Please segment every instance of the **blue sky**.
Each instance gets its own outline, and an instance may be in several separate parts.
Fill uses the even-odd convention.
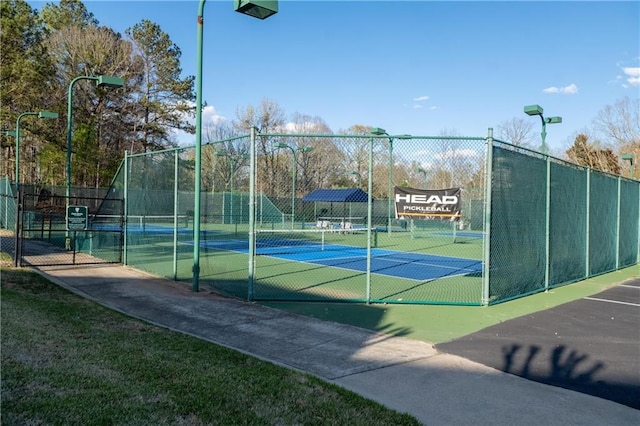
[[[274,100],[289,114],[297,113],[321,117],[336,132],[355,124],[383,127],[390,134],[439,135],[445,132],[468,136],[485,136],[489,127],[497,127],[502,121],[524,116],[523,105],[540,104],[546,116],[561,115],[564,123],[548,126],[547,142],[555,151],[571,144],[574,134],[589,127],[598,111],[624,97],[638,99],[640,71],[640,1],[583,1],[467,1],[279,1],[279,13],[263,21],[233,12],[233,0],[208,0],[205,9],[203,98],[211,106],[204,115],[206,121],[214,115],[234,119],[238,108],[259,104],[264,97]],[[159,24],[181,50],[184,75],[195,75],[197,1],[109,1],[85,0],[85,4],[100,22],[120,32],[146,18]],[[39,10],[45,2],[30,1],[31,5]],[[540,119],[534,116],[535,132],[539,132]]]

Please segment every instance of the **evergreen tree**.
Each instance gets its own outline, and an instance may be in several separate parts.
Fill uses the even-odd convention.
[[[144,20],[125,31],[133,42],[136,58],[142,65],[139,94],[137,94],[136,123],[136,131],[144,152],[174,145],[172,129],[178,129],[193,133],[195,128],[189,123],[188,118],[194,114],[192,103],[195,99],[193,75],[181,79],[181,71],[180,62],[181,52],[178,46],[174,44],[166,33],[162,31],[159,25],[148,20]]]

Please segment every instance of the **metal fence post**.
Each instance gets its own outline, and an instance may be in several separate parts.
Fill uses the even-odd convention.
[[[490,257],[491,249],[490,245],[491,223],[492,181],[493,167],[492,169],[493,146],[493,128],[489,128],[486,145],[485,180],[485,196],[483,249],[483,274],[482,295],[481,304],[485,306],[489,305],[490,287]]]
[[[173,211],[174,215],[173,243],[173,281],[177,280],[177,258],[178,236],[178,173],[179,159],[178,148],[174,152],[174,207]]]
[[[621,220],[621,184],[622,180],[621,176],[617,176],[617,198],[616,221],[616,269],[620,268],[620,234],[621,228],[620,224]]]
[[[585,278],[589,276],[590,272],[590,211],[591,173],[591,169],[587,168],[586,174],[587,172],[586,195],[586,239],[585,243],[586,251],[585,255],[586,257],[585,262],[586,268],[585,274]]]
[[[249,247],[248,284],[247,295],[248,301],[252,301],[254,296],[254,286],[255,262],[256,239],[255,228],[255,216],[256,202],[255,198],[256,182],[256,149],[255,145],[256,131],[255,127],[251,127],[250,140],[250,166],[249,199]]]
[[[373,167],[373,137],[369,136],[368,159],[368,178],[367,211],[367,227],[366,270],[366,302],[367,304],[371,303],[371,260],[372,252],[371,248],[372,238],[372,217],[373,211],[372,207],[373,175],[372,171]]]
[[[551,177],[551,163],[550,156],[546,154],[546,196],[545,219],[545,291],[548,291],[549,287],[550,267],[550,221]]]
[[[128,153],[125,149],[124,158],[124,167],[123,200],[123,215],[124,217],[122,221],[123,243],[123,264],[127,266],[128,258],[128,236],[127,230],[128,222],[127,218],[128,214],[128,193],[129,171],[129,158]]]

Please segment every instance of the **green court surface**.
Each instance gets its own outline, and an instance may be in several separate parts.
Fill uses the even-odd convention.
[[[483,307],[477,306],[423,305],[367,305],[359,304],[271,302],[262,304],[275,308],[330,321],[348,324],[393,335],[420,340],[436,344],[446,342],[472,333],[498,323],[540,311],[595,294],[629,279],[640,276],[640,265],[635,265],[624,269],[553,289],[545,293],[540,293],[496,305]]]

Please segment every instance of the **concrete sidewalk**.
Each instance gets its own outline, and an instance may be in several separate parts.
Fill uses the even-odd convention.
[[[160,278],[120,265],[42,266],[35,269],[52,281],[84,297],[133,317],[176,331],[194,336],[283,366],[312,374],[401,412],[407,412],[427,425],[640,425],[640,411],[610,401],[513,376],[457,356],[438,353],[430,343],[382,334],[351,326],[304,317],[255,304],[225,298],[206,292],[193,293],[187,285]]]

